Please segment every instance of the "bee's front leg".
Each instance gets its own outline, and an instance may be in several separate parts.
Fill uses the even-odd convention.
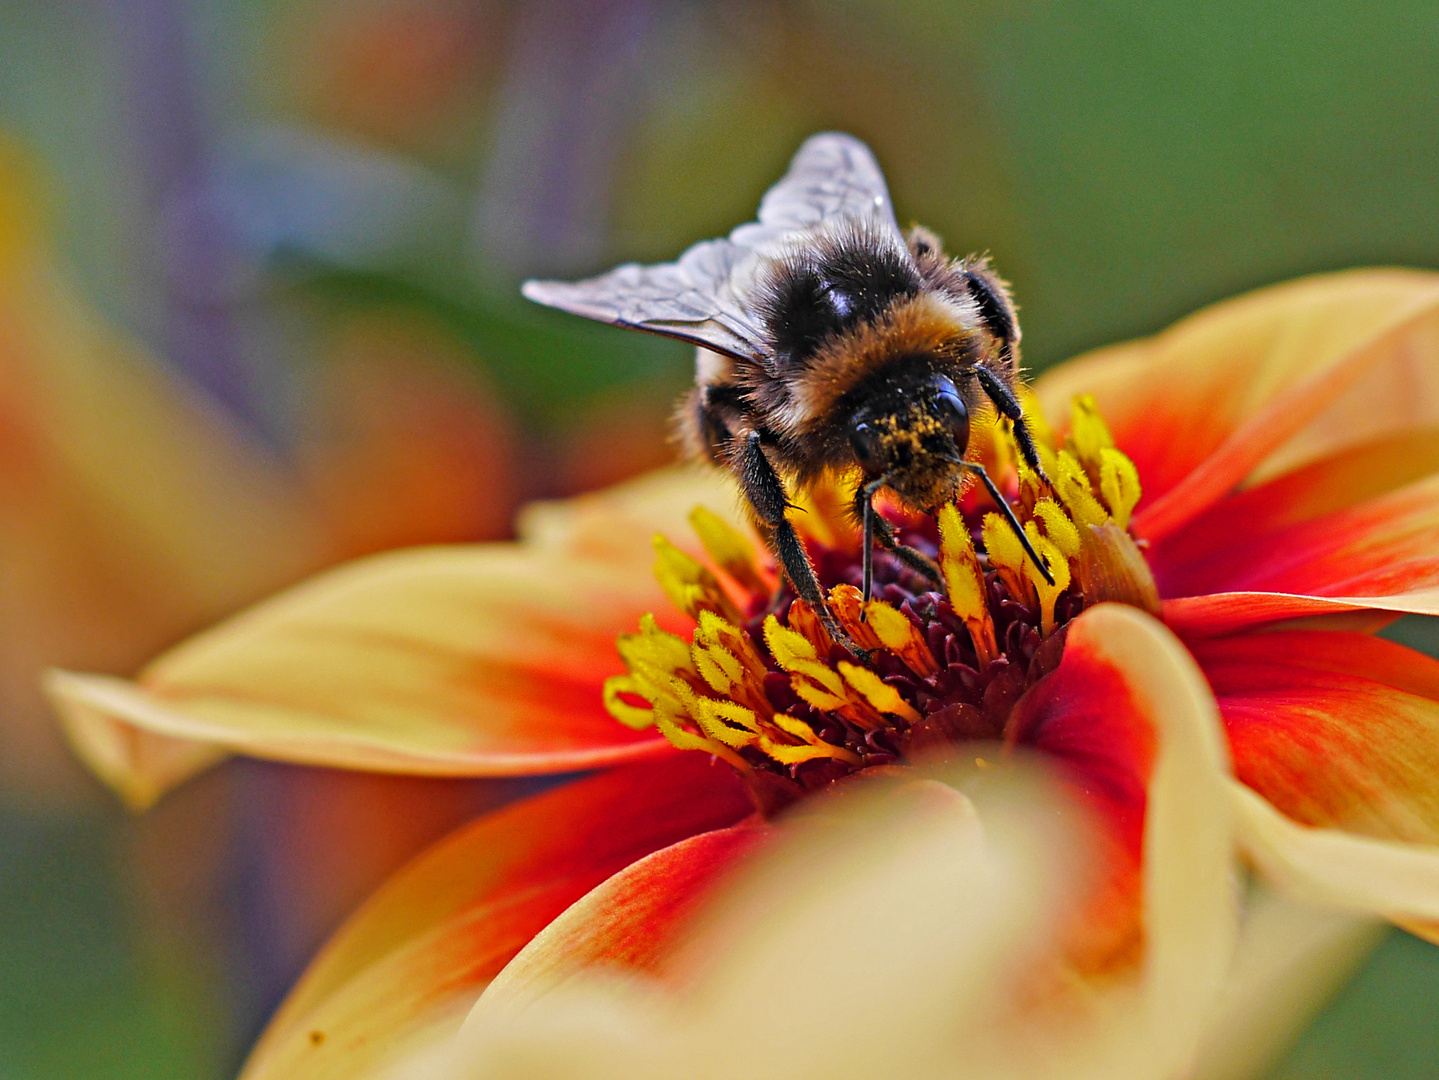
[[[856,490],[852,513],[863,530],[868,526],[864,543],[869,547],[871,538],[893,554],[910,569],[919,575],[937,584],[943,581],[937,564],[917,549],[901,543],[896,538],[892,527],[883,517],[873,510],[872,501],[875,492],[870,490],[871,484],[862,484]],[[864,590],[865,600],[869,599],[869,585]]]
[[[789,501],[782,482],[763,449],[764,435],[756,429],[738,435],[734,443],[732,465],[743,492],[759,520],[766,528],[775,554],[796,591],[814,611],[833,640],[862,660],[869,656],[850,637],[828,607],[824,593],[800,538],[786,517]]]

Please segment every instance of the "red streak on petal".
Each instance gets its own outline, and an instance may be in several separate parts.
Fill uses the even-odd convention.
[[[1258,633],[1193,644],[1194,652],[1215,692],[1231,746],[1236,775],[1290,817],[1312,826],[1335,825],[1372,835],[1428,843],[1439,841],[1439,662],[1397,644],[1355,633],[1309,631]]]

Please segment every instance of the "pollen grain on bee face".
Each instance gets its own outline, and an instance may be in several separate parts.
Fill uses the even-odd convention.
[[[1043,575],[1006,521],[971,495],[930,515],[905,512],[890,522],[897,539],[937,565],[941,584],[920,573],[913,563],[882,550],[874,559],[875,596],[866,603],[861,593],[862,561],[850,523],[837,512],[849,502],[839,490],[815,503],[806,547],[826,590],[826,605],[857,650],[834,638],[814,609],[778,578],[747,536],[701,507],[690,516],[711,567],[657,536],[655,573],[670,600],[697,624],[689,640],[660,628],[652,615],[618,644],[627,672],[607,680],[604,703],[616,720],[638,729],[655,727],[677,747],[708,752],[742,773],[761,811],[771,812],[852,773],[951,750],[963,742],[1008,740],[1014,705],[1060,663],[1067,624],[1090,604],[1112,599],[1152,609],[1156,596],[1146,563],[1125,528],[1140,493],[1137,472],[1111,438],[1091,398],[1074,403],[1070,435],[1060,447],[1045,439],[1039,448],[1053,489],[1024,464],[1006,425],[990,426],[1026,536],[1050,573]]]

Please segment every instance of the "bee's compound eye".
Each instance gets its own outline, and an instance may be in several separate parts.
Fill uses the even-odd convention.
[[[962,455],[967,448],[969,435],[969,419],[967,407],[958,393],[951,390],[944,390],[933,396],[934,412],[944,425],[953,441],[957,452]]]
[[[880,433],[872,422],[865,420],[853,420],[850,425],[849,438],[858,463],[867,470],[878,465],[881,459],[882,449]]]

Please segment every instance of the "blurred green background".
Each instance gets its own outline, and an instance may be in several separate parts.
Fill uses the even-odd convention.
[[[183,634],[324,563],[400,543],[501,537],[518,502],[593,488],[664,460],[667,404],[690,376],[688,349],[527,308],[515,295],[522,276],[592,272],[624,258],[659,259],[745,220],[806,134],[841,127],[868,140],[885,166],[900,215],[936,228],[955,250],[990,250],[1021,301],[1028,364],[1040,368],[1088,347],[1151,331],[1206,302],[1287,276],[1359,264],[1439,266],[1439,4],[1270,3],[710,2],[500,0],[13,0],[0,7],[0,236],[8,296],[0,299],[0,990],[0,1079],[230,1076],[272,1007],[330,928],[409,851],[517,788],[359,778],[252,763],[230,765],[189,785],[148,816],[131,818],[72,765],[33,686],[37,669],[50,662],[125,673]],[[1439,1062],[1439,950],[1395,933],[1273,1074],[1285,1078],[1429,1078]],[[218,502],[266,540],[222,556],[199,524]],[[1433,628],[1408,620],[1392,634],[1435,653]],[[117,446],[150,450],[127,466]]]

